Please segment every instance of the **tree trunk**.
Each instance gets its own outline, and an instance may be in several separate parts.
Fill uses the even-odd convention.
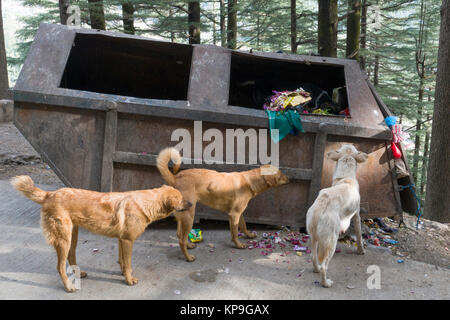
[[[448,133],[450,130],[450,114],[448,108],[448,104],[450,100],[450,15],[450,0],[443,0],[441,8],[441,22],[437,71],[435,95],[430,152],[426,193],[424,216],[429,219],[446,223],[450,222],[450,145],[448,141]]]
[[[123,22],[124,32],[128,34],[135,34],[134,19],[134,15],[135,9],[133,3],[130,1],[124,1],[122,4],[122,18]]]
[[[70,0],[59,0],[59,9],[60,19],[60,23],[64,25],[67,25],[67,20],[70,15],[71,14],[68,14],[67,10],[70,5]]]
[[[256,50],[259,51],[260,51],[260,16],[261,15],[257,14],[256,32]]]
[[[319,0],[318,27],[318,52],[320,56],[337,57],[337,31],[338,19],[337,0]]]
[[[368,0],[363,0],[362,2],[361,17],[361,36],[360,41],[361,39],[360,48],[365,50],[366,46],[367,34],[367,8],[366,1]],[[362,70],[365,70],[366,66],[366,58],[364,55],[360,55],[360,66]]]
[[[170,31],[170,38],[172,43],[175,42],[175,34],[171,29]],[[168,15],[171,16],[172,16],[173,11],[171,10],[173,10],[172,7],[169,7],[168,11]]]
[[[297,26],[296,7],[296,0],[291,0],[290,12],[291,14],[291,53],[297,54]]]
[[[379,55],[375,55],[374,69],[373,74],[373,82],[374,86],[378,86],[379,80]]]
[[[236,49],[237,47],[237,0],[228,0],[228,16],[227,37],[227,47],[230,49]]]
[[[2,15],[2,9],[1,0],[0,1],[0,99],[6,99],[10,98],[9,91],[8,93],[9,86],[7,66],[6,53],[5,43],[4,39],[4,35]]]
[[[220,29],[221,41],[221,45],[222,47],[226,47],[226,42],[227,38],[226,36],[225,19],[226,21],[225,12],[225,5],[224,0],[220,0]]]
[[[419,133],[416,133],[415,142],[415,147],[413,159],[413,174],[414,180],[417,186],[418,182],[419,171],[418,167],[419,161],[419,156],[421,145],[421,138]],[[420,79],[419,92],[418,99],[420,104],[419,104],[416,122],[416,132],[420,131],[422,126],[422,122],[423,106],[422,106],[424,91],[423,79],[422,78]]]
[[[346,57],[352,59],[359,60],[360,33],[361,29],[361,0],[348,0],[348,9],[350,13],[347,18],[347,27],[346,50]]]
[[[91,24],[91,28],[96,29],[105,30],[105,20],[103,4],[103,0],[88,0],[89,12]]]
[[[213,45],[216,45],[217,41],[217,36],[216,23],[214,22],[212,22],[213,30]],[[217,2],[213,1],[212,6],[212,11],[214,14],[215,16],[216,11],[215,7]]]
[[[426,184],[427,179],[426,176],[426,171],[428,163],[428,157],[429,147],[430,135],[429,130],[426,130],[425,142],[423,156],[422,169],[421,174],[421,178],[420,191],[422,199],[423,199],[424,192]]]
[[[189,44],[200,44],[200,2],[198,1],[190,1],[188,5],[188,9],[189,13],[188,15],[189,35]]]

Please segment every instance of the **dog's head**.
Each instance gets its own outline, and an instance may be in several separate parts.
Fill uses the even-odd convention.
[[[340,163],[350,165],[355,165],[355,167],[357,163],[362,163],[366,161],[368,157],[368,155],[367,154],[363,152],[359,152],[353,145],[349,144],[343,144],[339,150],[328,152],[328,158],[332,159],[330,160],[336,161]]]
[[[183,211],[187,210],[192,207],[192,204],[188,201],[184,199],[181,193],[181,192],[174,188],[173,187],[165,186],[168,189],[165,195],[166,195],[164,201],[164,206],[166,209],[168,213],[170,213],[174,211],[177,212]]]
[[[270,187],[274,187],[282,185],[289,183],[289,178],[285,175],[277,168],[271,165],[264,165],[260,167],[261,169],[261,175],[263,178],[266,184]]]

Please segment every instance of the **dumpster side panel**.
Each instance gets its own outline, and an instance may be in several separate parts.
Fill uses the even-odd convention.
[[[384,140],[372,140],[360,138],[352,138],[340,136],[329,136],[326,145],[321,187],[323,188],[330,187],[332,183],[332,176],[335,168],[336,162],[327,158],[326,153],[339,149],[342,144],[347,143],[352,143],[360,151],[367,153],[369,157],[367,161],[357,166],[357,177],[360,187],[361,203],[361,207],[368,211],[368,217],[396,216],[397,212],[397,204],[390,169],[388,152]]]
[[[239,127],[221,123],[203,122],[194,124],[194,121],[154,117],[150,117],[118,113],[116,154],[120,154],[114,166],[113,191],[122,191],[155,187],[164,183],[154,165],[154,160],[157,154],[165,147],[177,145],[180,139],[187,147],[181,156],[195,160],[203,156],[201,151],[198,157],[195,153],[196,148],[202,151],[212,142],[210,140],[204,141],[202,136],[207,130],[214,129],[216,134],[222,136],[224,144],[219,144],[222,148],[223,156],[221,160],[225,161],[227,157],[227,151],[225,145],[229,143],[226,131],[241,129],[245,132],[253,132],[260,133],[256,129],[249,127]],[[245,215],[249,222],[270,223],[291,225],[298,225],[301,218],[304,214],[308,198],[309,179],[300,180],[296,178],[291,180],[290,184],[268,191],[252,200],[247,209]],[[301,134],[297,136],[288,136],[279,144],[280,167],[286,171],[300,169],[311,170],[314,144],[314,134]],[[199,217],[228,220],[227,215],[221,214],[204,206],[198,205],[197,212]],[[234,165],[227,165],[217,170],[222,171],[243,171],[244,166]],[[237,159],[238,142],[235,138],[233,150],[235,163]],[[259,147],[263,141],[270,146],[270,137],[267,133],[263,140],[258,140]],[[245,154],[248,158],[249,143],[250,139],[245,139]],[[181,170],[192,167],[188,164],[181,164]],[[199,166],[216,170],[204,163]],[[186,154],[186,150],[191,150],[191,155]],[[245,163],[250,163],[249,159],[245,158]],[[175,131],[174,140],[170,139]],[[129,163],[118,163],[125,160]],[[139,165],[135,162],[144,161]],[[255,167],[260,165],[254,163]],[[269,149],[268,154],[273,150]]]
[[[37,151],[67,186],[96,190],[100,190],[100,180],[103,145],[104,119],[104,113],[95,111],[62,107],[19,102],[15,101],[15,116],[14,123]]]
[[[197,129],[194,128],[194,121],[169,118],[149,117],[127,114],[119,114],[116,151],[153,154],[157,155],[163,148],[176,145],[183,140],[178,134],[188,133],[190,137],[191,151],[191,156],[195,155],[195,144],[198,140],[202,147],[198,149],[205,151],[205,148],[215,139],[203,141],[203,134],[210,129],[217,129],[222,133],[224,145],[229,142],[226,138],[226,129],[233,130],[241,129],[246,133],[248,129],[255,130],[256,134],[265,133],[257,128],[256,129],[249,126],[236,126],[220,123],[205,122],[197,123]],[[280,167],[311,169],[313,160],[314,140],[314,133],[304,133],[297,136],[289,135],[279,143],[279,151]],[[271,155],[271,140],[267,129],[265,142],[268,150],[267,154]],[[238,142],[235,138],[234,147],[235,160],[237,157],[237,152]],[[245,141],[246,152],[250,149],[248,137]],[[226,157],[226,146],[223,149],[223,161]],[[246,157],[246,164],[250,160]],[[261,139],[258,146],[261,146]],[[173,134],[173,142],[171,138]]]
[[[268,191],[252,199],[244,213],[245,218],[247,222],[272,224],[279,225],[300,226],[299,220],[305,213],[305,208],[307,199],[309,182],[297,180],[291,183]],[[114,177],[113,181],[114,191],[125,191],[137,189],[148,189],[158,187],[165,183],[161,177],[156,167],[152,166],[129,164],[116,163],[114,166]],[[228,221],[228,217],[226,213],[215,210],[197,203],[196,214],[196,219],[202,218]]]

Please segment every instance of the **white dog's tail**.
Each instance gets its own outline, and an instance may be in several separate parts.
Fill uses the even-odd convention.
[[[32,179],[26,175],[19,176],[13,177],[10,181],[14,188],[21,192],[24,196],[37,203],[42,204],[47,196],[48,192],[34,186]]]
[[[162,150],[159,154],[157,158],[156,165],[160,173],[165,181],[171,186],[175,186],[175,178],[174,174],[178,172],[181,162],[181,157],[179,151],[174,148],[167,148]],[[174,164],[173,173],[169,169],[168,165],[171,160]]]

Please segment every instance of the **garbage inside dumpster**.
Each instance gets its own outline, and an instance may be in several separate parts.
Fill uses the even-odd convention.
[[[294,110],[290,109],[284,112],[276,111],[266,110],[269,118],[269,124],[270,134],[273,141],[277,143],[290,133],[296,135],[298,131],[304,132],[299,114]],[[273,130],[278,128],[278,132]]]
[[[297,111],[300,114],[331,115],[349,116],[348,108],[342,104],[342,99],[334,90],[334,100],[329,96],[328,92],[313,84],[306,83],[301,85],[294,90],[289,90],[287,89],[282,91],[272,90],[273,95],[266,97],[265,101],[263,105],[264,110],[276,111],[283,112],[288,109],[292,109]]]
[[[309,92],[305,91],[302,87],[297,89],[293,91],[284,90],[286,91],[279,91],[273,90],[274,95],[267,98],[263,106],[264,110],[276,111],[283,112],[288,108],[292,108],[295,110],[302,110],[303,106],[307,104],[312,99]]]
[[[290,133],[296,136],[298,132],[304,132],[301,122],[300,114],[327,115],[349,116],[349,112],[348,108],[341,107],[334,101],[330,97],[326,91],[312,84],[302,84],[311,91],[306,91],[302,86],[294,90],[286,90],[282,91],[272,90],[273,95],[266,98],[262,108],[267,112],[269,119],[269,126],[271,133],[272,140],[277,143]],[[333,90],[333,96],[338,101],[343,101],[336,92],[338,90]],[[274,128],[279,130],[278,136],[272,133]]]

